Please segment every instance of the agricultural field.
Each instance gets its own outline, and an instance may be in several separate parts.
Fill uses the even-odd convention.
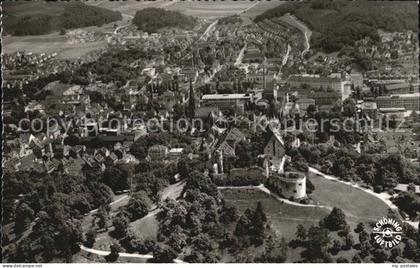
[[[259,3],[248,1],[241,1],[243,2],[235,1],[228,1],[220,2],[222,1],[210,2],[199,2],[184,1],[180,2],[177,2],[170,6],[165,8],[169,10],[181,12],[187,15],[210,19],[215,18],[237,14],[247,9],[259,4]]]
[[[241,16],[244,21],[245,24],[248,24],[252,22],[255,17],[265,12],[266,11],[276,7],[286,2],[284,1],[262,1],[243,12],[242,11]]]
[[[126,14],[132,16],[134,16],[137,10],[141,10],[141,9],[154,7],[155,8],[160,8],[167,9],[171,6],[177,3],[177,1],[166,1],[162,0],[150,1],[113,1],[103,0],[101,1],[88,1],[85,3],[92,6],[96,6],[112,10],[121,12],[122,14]]]
[[[17,37],[7,36],[3,38],[3,51],[5,54],[14,53],[21,51],[26,51],[36,53],[45,53],[50,54],[56,52],[58,53],[58,58],[65,59],[75,59],[80,58],[93,51],[106,47],[106,40],[77,44],[71,44],[67,42],[67,38],[56,33],[53,34],[37,36],[27,36]]]

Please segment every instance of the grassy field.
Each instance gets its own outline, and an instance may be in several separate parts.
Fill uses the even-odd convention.
[[[4,46],[2,51],[6,54],[14,53],[19,51],[23,51],[37,53],[48,53],[48,54],[56,52],[58,53],[58,58],[67,59],[73,59],[80,58],[84,56],[90,52],[101,48],[105,48],[107,44],[105,40],[80,44],[72,44],[68,43],[66,38],[55,33],[53,34],[37,36],[27,36],[17,37],[7,36],[3,37]]]
[[[311,195],[312,199],[322,205],[334,206],[342,209],[345,213],[348,220],[356,223],[370,221],[375,221],[387,215],[388,213],[388,206],[381,200],[361,190],[342,183],[325,179],[315,174],[311,174],[311,182],[315,185],[315,190]]]
[[[178,11],[183,13],[187,15],[199,17],[204,18],[214,18],[233,15],[238,13],[250,7],[255,4],[255,2],[247,1],[228,1],[220,2],[222,1],[208,2],[201,2],[181,1],[183,2],[178,2],[166,8],[169,10]]]
[[[86,3],[87,5],[96,6],[112,10],[121,12],[122,14],[126,14],[132,16],[134,16],[137,10],[139,10],[150,7],[160,8],[164,8],[164,9],[168,8],[178,2],[175,1],[166,1],[162,0],[150,1],[117,1],[102,0],[98,1],[87,1]]]
[[[258,4],[252,7],[245,12],[241,13],[241,16],[245,23],[246,24],[247,24],[251,23],[254,18],[259,15],[270,9],[274,8],[284,3],[286,1],[260,1],[262,2],[258,2]]]
[[[221,192],[225,200],[229,203],[237,206],[241,213],[248,208],[254,209],[259,201],[261,202],[267,215],[268,220],[273,228],[279,235],[288,239],[293,239],[295,235],[297,225],[301,224],[306,227],[313,225],[317,225],[320,220],[329,214],[329,210],[321,208],[305,207],[290,205],[277,200],[266,193],[255,189],[223,189]]]
[[[138,220],[134,221],[130,223],[130,229],[139,237],[151,239],[156,239],[158,231],[158,223],[156,219],[156,215],[159,211],[159,209],[153,209],[149,214],[142,218]],[[98,234],[94,247],[95,249],[104,250],[109,250],[109,246],[113,243],[117,243],[118,241],[109,235],[109,231],[113,230],[112,226],[107,232],[103,232]],[[177,199],[180,195],[184,186],[184,182],[183,181],[170,185],[162,190],[161,197],[162,201],[168,198],[173,199]],[[118,213],[120,207],[124,206],[129,202],[129,197],[124,199],[120,199],[126,194],[114,197],[114,200],[121,200],[111,205],[111,218]],[[87,232],[90,228],[93,217],[92,215],[89,215],[84,218],[82,227],[84,232]]]

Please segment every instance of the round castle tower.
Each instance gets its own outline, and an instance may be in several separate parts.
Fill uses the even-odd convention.
[[[304,173],[296,172],[286,172],[280,176],[280,180],[282,188],[282,195],[287,198],[293,197],[295,199],[300,199],[306,197],[306,177]]]

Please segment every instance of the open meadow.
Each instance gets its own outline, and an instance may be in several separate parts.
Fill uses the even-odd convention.
[[[109,9],[114,11],[118,11],[122,13],[127,15],[134,16],[137,10],[141,10],[141,9],[154,7],[155,8],[161,8],[166,9],[171,6],[177,3],[177,1],[167,1],[163,0],[149,1],[113,1],[103,0],[101,1],[88,1],[85,3],[92,6],[96,6]]]
[[[255,5],[250,8],[244,12],[241,13],[241,16],[244,21],[245,25],[251,23],[254,18],[259,15],[265,12],[266,11],[278,6],[286,2],[287,1],[261,1]]]
[[[288,240],[293,239],[295,236],[297,224],[301,224],[306,227],[310,227],[312,225],[317,225],[319,221],[329,214],[329,210],[324,208],[296,206],[284,203],[278,200],[266,193],[257,189],[222,189],[220,190],[224,199],[229,203],[236,206],[239,210],[241,215],[247,208],[254,209],[259,201],[261,202],[268,219],[272,227],[277,233],[279,236],[284,237]]]
[[[311,173],[311,181],[315,187],[315,191],[311,195],[312,199],[321,205],[334,206],[343,210],[349,223],[356,224],[360,222],[376,221],[388,214],[388,206],[380,199],[361,190],[339,182],[325,179],[318,175]]]
[[[207,19],[215,18],[237,14],[257,4],[255,2],[247,1],[226,1],[222,2],[218,1],[214,2],[199,2],[183,1],[181,2],[177,2],[171,6],[167,7],[168,10],[177,11],[182,13],[186,15],[194,16],[202,18],[209,18]]]
[[[58,53],[58,58],[65,59],[78,59],[93,51],[106,47],[106,41],[104,40],[94,42],[90,42],[78,44],[72,44],[68,42],[66,37],[60,36],[57,32],[52,34],[37,36],[6,36],[3,40],[3,52],[6,54],[15,53],[19,51],[23,51],[37,53],[45,53],[50,54],[55,52]]]

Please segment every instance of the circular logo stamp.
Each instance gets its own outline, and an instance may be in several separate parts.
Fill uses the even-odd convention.
[[[378,221],[377,221],[373,229],[373,233],[375,234],[374,240],[381,246],[387,248],[392,248],[399,244],[401,241],[402,228],[399,222],[394,219],[385,217]]]

